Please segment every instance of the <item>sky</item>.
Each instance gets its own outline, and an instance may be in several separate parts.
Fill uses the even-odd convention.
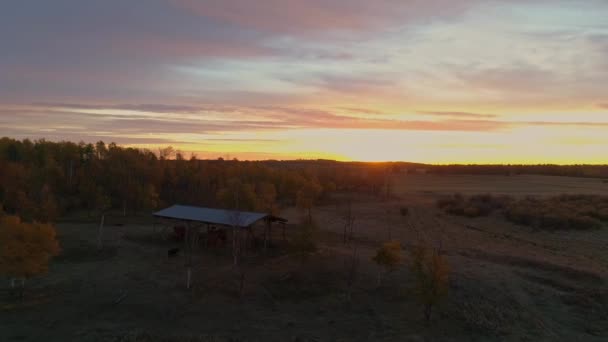
[[[16,0],[3,2],[0,14],[0,137],[96,142],[100,140],[155,150],[164,145],[205,158],[272,159],[322,158],[342,160],[382,161],[393,160],[434,163],[608,163],[608,1],[602,0],[155,0],[62,0],[46,1]]]

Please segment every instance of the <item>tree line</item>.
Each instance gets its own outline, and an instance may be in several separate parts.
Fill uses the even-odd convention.
[[[186,156],[170,147],[162,148],[157,151],[119,146],[114,143],[107,144],[101,141],[96,143],[53,142],[44,140],[17,140],[9,138],[0,138],[0,203],[6,213],[20,216],[24,221],[53,222],[65,214],[75,211],[86,211],[90,216],[110,209],[129,215],[177,203],[213,207],[222,207],[275,212],[282,206],[298,205],[304,208],[309,216],[313,203],[329,198],[332,192],[348,190],[364,192],[377,195],[383,193],[387,183],[388,168],[384,165],[368,165],[362,169],[346,163],[322,162],[300,162],[213,160],[200,160],[194,155]]]
[[[608,165],[588,165],[584,164],[574,165],[561,165],[549,164],[527,165],[512,164],[508,165],[490,165],[472,164],[470,165],[435,165],[429,166],[428,172],[435,174],[456,174],[479,175],[520,175],[524,174],[535,175],[563,176],[572,177],[608,178]]]

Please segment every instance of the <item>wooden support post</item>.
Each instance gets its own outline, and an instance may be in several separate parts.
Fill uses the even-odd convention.
[[[246,229],[248,229],[248,237],[250,250],[254,250],[255,246],[255,232],[252,226],[250,226]]]
[[[283,242],[284,240],[284,242],[288,241],[286,239],[286,229],[285,224],[282,224]]]
[[[208,244],[210,233],[210,224],[207,223],[206,225],[206,229],[207,233],[205,239],[205,249],[208,249]]]
[[[232,232],[233,232],[232,236],[233,240],[233,262],[235,266],[238,264],[238,257],[237,238],[237,232],[238,230],[236,226],[233,226]]]
[[[191,266],[189,266],[188,265],[187,270],[186,288],[189,289],[190,289],[191,285],[191,275],[192,271],[191,270]]]
[[[105,214],[102,213],[101,220],[98,232],[98,236],[97,247],[98,251],[102,250],[103,248],[103,233],[105,217]]]
[[[268,242],[271,246],[272,244],[272,227],[271,223],[268,227]]]
[[[190,223],[186,222],[185,232],[184,237],[184,248],[185,262],[187,270],[186,283],[186,289],[190,289],[191,284],[192,260],[192,253],[191,238]]]
[[[270,219],[266,220],[266,224],[264,228],[264,245],[263,247],[265,252],[267,250],[268,240],[268,233],[270,229],[271,224],[272,224],[270,220],[268,220]]]

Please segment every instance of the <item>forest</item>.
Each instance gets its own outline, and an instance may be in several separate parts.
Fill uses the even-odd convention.
[[[111,143],[98,142],[94,145],[84,143],[17,140],[2,138],[0,142],[0,202],[6,213],[18,215],[26,221],[53,222],[66,213],[85,210],[89,215],[110,209],[119,210],[126,215],[177,203],[216,207],[227,207],[245,210],[266,210],[269,200],[275,206],[295,204],[299,194],[303,202],[305,195],[315,200],[325,198],[334,190],[355,189],[379,194],[385,185],[388,169],[383,165],[369,165],[363,174],[358,167],[338,163],[306,162],[304,167],[291,163],[227,160],[200,160],[194,155],[186,156],[170,147],[154,151],[124,147]],[[238,204],[231,200],[235,193],[239,194]]]

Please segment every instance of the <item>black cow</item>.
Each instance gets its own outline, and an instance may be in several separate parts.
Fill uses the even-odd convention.
[[[179,248],[173,248],[168,250],[167,254],[169,258],[174,257],[178,255],[180,250]]]

